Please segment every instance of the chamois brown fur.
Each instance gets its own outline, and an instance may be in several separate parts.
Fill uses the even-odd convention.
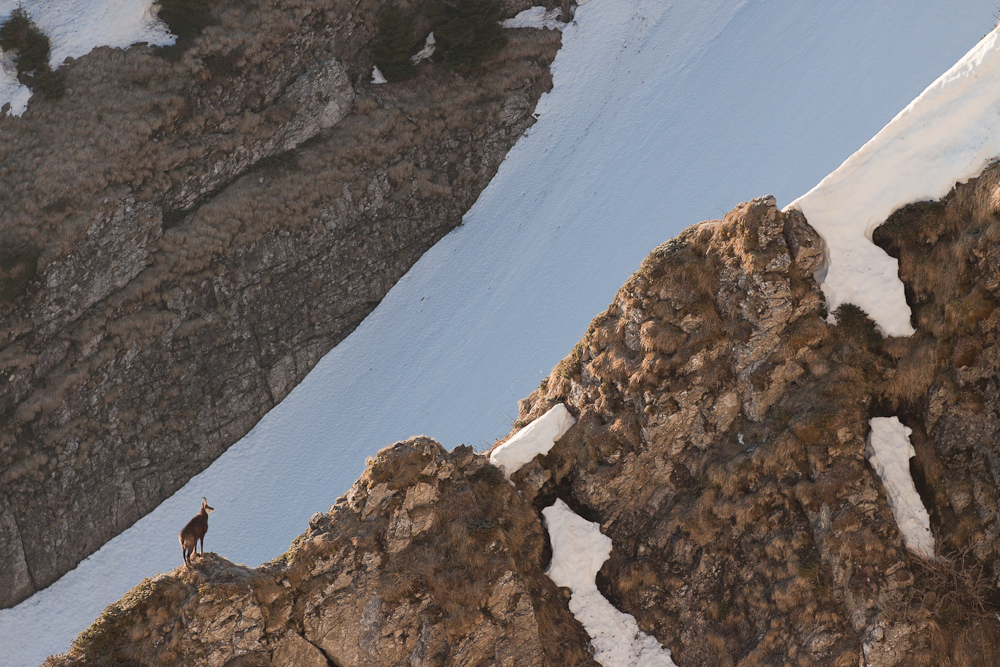
[[[207,498],[203,498],[201,508],[199,514],[192,518],[182,530],[179,535],[179,539],[182,549],[185,565],[190,566],[190,557],[195,553],[195,549],[199,541],[201,542],[199,555],[203,554],[204,538],[208,528],[208,514],[215,509],[207,505]]]

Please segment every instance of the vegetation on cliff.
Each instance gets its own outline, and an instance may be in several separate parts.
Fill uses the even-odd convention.
[[[49,38],[37,27],[23,7],[17,6],[7,18],[0,23],[0,47],[3,51],[15,53],[15,65],[20,82],[35,90],[40,90],[47,98],[57,99],[65,93],[64,75],[51,69],[49,62],[50,44]]]
[[[379,16],[379,27],[371,46],[373,61],[389,82],[405,81],[415,75],[416,70],[411,58],[419,41],[415,38],[415,25],[413,20],[401,10],[398,5],[393,4],[383,9]]]

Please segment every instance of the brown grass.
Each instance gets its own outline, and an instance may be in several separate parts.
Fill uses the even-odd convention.
[[[887,378],[880,387],[894,411],[901,405],[909,406],[914,404],[925,396],[933,380],[937,365],[937,347],[928,341],[920,345],[914,350],[900,360],[895,369],[887,373]]]

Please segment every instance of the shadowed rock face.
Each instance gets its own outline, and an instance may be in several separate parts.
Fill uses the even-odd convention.
[[[455,226],[491,178],[509,148],[531,123],[535,100],[552,84],[547,67],[560,43],[558,31],[511,30],[509,46],[479,71],[462,78],[426,63],[411,82],[371,87],[368,50],[381,3],[284,0],[278,3],[221,2],[213,4],[216,21],[176,63],[147,48],[99,49],[66,66],[67,96],[56,102],[35,97],[22,118],[0,118],[6,153],[0,176],[0,457],[0,606],[10,606],[49,584],[150,510],[223,453],[294,387],[323,355],[353,330],[424,251]]]
[[[568,616],[566,591],[558,592],[543,574],[549,557],[540,510],[560,498],[612,539],[613,551],[596,578],[601,594],[667,648],[678,665],[804,664],[885,667],[997,664],[1000,633],[996,525],[1000,416],[997,391],[1000,282],[1000,169],[995,167],[938,203],[909,205],[875,232],[875,241],[899,259],[917,333],[905,339],[883,339],[863,312],[842,306],[831,326],[814,275],[822,259],[822,242],[799,212],[780,212],[771,197],[741,205],[720,221],[704,222],[654,250],[566,359],[520,404],[519,429],[561,401],[578,420],[550,451],[514,473],[510,487],[501,472],[464,447],[446,455],[433,441],[418,438],[382,451],[349,494],[320,516],[282,559],[245,575],[276,591],[212,613],[237,624],[242,610],[284,599],[263,621],[244,621],[262,664],[278,664],[295,650],[313,661],[318,651],[334,664],[365,664],[370,651],[386,664],[587,664],[588,649],[581,628]],[[911,472],[931,519],[938,559],[927,561],[906,551],[880,480],[868,463],[870,419],[894,415],[913,430]],[[107,613],[58,664],[140,654],[184,619],[207,613],[211,602],[188,597],[183,609],[172,601],[150,606],[144,616],[159,618],[159,630],[140,622],[111,632]],[[207,564],[195,574],[175,571],[161,581],[224,581]],[[222,653],[192,663],[219,664],[252,648],[234,649],[228,628]],[[200,650],[192,632],[182,650]],[[457,573],[481,573],[466,583]]]

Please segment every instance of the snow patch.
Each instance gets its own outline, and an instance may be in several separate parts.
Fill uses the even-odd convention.
[[[68,58],[77,58],[100,46],[125,48],[140,41],[155,45],[174,44],[175,37],[169,33],[167,27],[156,15],[154,0],[0,0],[0,17],[6,18],[20,5],[44,34],[49,37],[51,46],[50,64],[53,69],[57,68]],[[13,62],[7,57],[0,59],[0,107],[10,102],[12,115],[22,115],[31,94],[28,88],[18,82]]]
[[[548,453],[558,439],[562,437],[576,421],[563,404],[559,403],[517,433],[491,453],[490,462],[502,469],[509,480],[510,475],[532,460],[536,455]]]
[[[560,21],[561,11],[559,8],[548,10],[542,6],[536,6],[522,11],[512,18],[504,20],[501,25],[505,28],[529,28],[562,30],[567,24]]]
[[[873,230],[898,208],[909,203],[944,197],[955,183],[976,177],[1000,152],[1000,26],[984,38],[956,64],[934,82],[868,142],[814,188],[788,206],[799,210],[826,241],[827,259],[822,285],[831,313],[838,305],[849,301],[867,311],[886,335],[907,336],[915,332],[910,324],[910,311],[898,273],[898,263],[871,242]]]
[[[656,639],[640,630],[633,616],[619,611],[601,594],[596,585],[596,575],[611,553],[612,540],[600,532],[599,524],[587,521],[573,512],[562,500],[557,499],[555,503],[542,511],[552,544],[553,556],[547,574],[559,587],[570,587],[572,594],[568,607],[590,636],[595,650],[594,660],[607,667],[675,667],[670,650],[662,647]]]
[[[904,426],[896,416],[887,418],[874,418],[870,420],[871,430],[869,441],[871,452],[869,460],[873,468],[882,480],[891,510],[908,549],[925,558],[933,558],[935,551],[934,539],[930,529],[929,516],[915,488],[909,469],[909,459],[915,455],[915,451],[909,439],[912,429]]]
[[[417,64],[424,60],[430,59],[434,55],[436,41],[433,32],[430,32],[425,41],[423,48],[416,54],[411,57],[411,61],[413,64]]]
[[[387,83],[387,80],[377,66],[374,65],[371,78],[371,83],[377,85],[383,84]]]

